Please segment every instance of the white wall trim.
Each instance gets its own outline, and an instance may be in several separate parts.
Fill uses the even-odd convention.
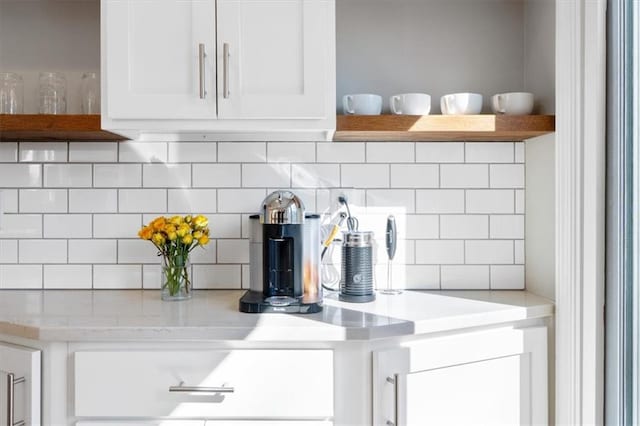
[[[604,350],[604,325],[603,321],[604,291],[605,132],[606,0],[559,0],[557,4],[556,87],[556,254],[556,292],[557,314],[556,357],[556,424],[561,425],[603,424]]]

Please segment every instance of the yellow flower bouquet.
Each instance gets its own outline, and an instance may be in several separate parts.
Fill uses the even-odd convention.
[[[158,255],[162,257],[162,300],[179,300],[191,298],[191,282],[189,276],[189,253],[198,246],[202,247],[209,243],[209,235],[208,220],[204,215],[188,216],[174,216],[170,218],[161,216],[156,218],[138,232],[140,239],[151,241],[159,251]]]

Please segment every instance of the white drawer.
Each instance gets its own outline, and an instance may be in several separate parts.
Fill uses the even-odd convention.
[[[79,417],[153,417],[186,418],[238,418],[242,419],[275,418],[324,419],[333,417],[333,354],[331,350],[235,350],[231,351],[186,351],[76,352],[74,357],[75,373],[75,415]],[[208,387],[234,387],[233,393],[210,393],[170,392],[169,388],[181,385],[185,386]]]

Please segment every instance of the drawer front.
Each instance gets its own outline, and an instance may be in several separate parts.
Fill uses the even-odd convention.
[[[305,419],[333,417],[333,354],[331,350],[234,350],[230,351],[186,351],[76,352],[74,358],[75,382],[74,408],[77,417],[158,417],[181,418],[298,418]],[[233,388],[233,392],[198,392],[204,388]]]

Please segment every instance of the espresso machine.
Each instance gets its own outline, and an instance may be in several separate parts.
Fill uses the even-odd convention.
[[[255,313],[277,312],[282,313],[313,313],[322,311],[322,288],[320,282],[320,215],[305,214],[303,202],[290,191],[275,191],[264,199],[260,215],[250,216],[250,289],[240,299],[239,306],[240,312]]]

